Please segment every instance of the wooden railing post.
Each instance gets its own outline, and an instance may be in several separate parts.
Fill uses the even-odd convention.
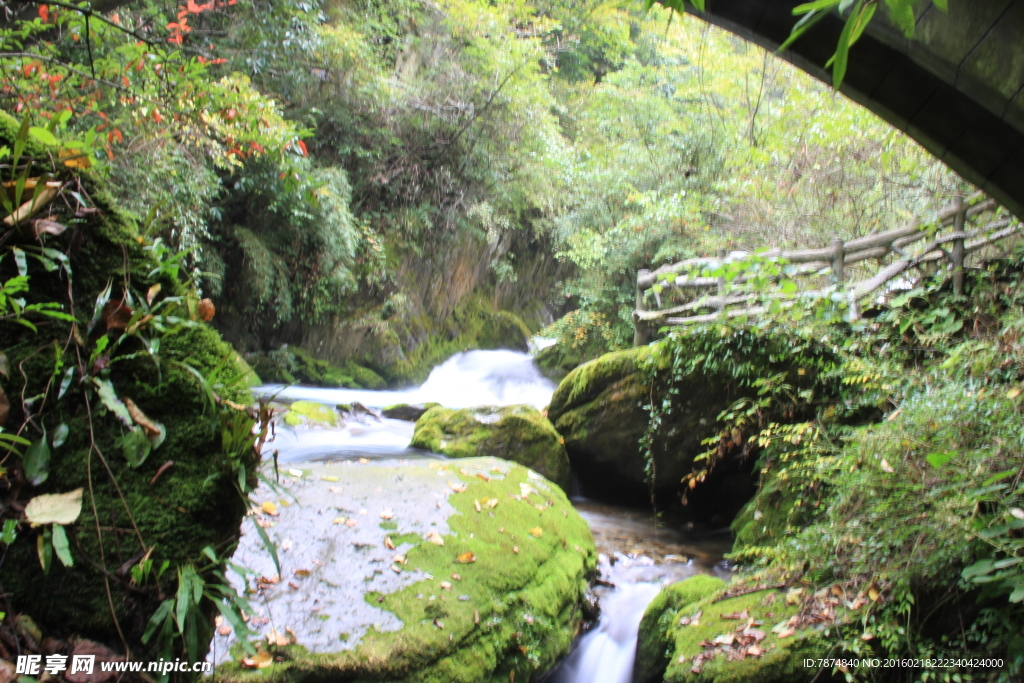
[[[831,247],[833,255],[832,258],[832,272],[834,283],[841,286],[844,281],[845,259],[845,248],[844,241],[840,238],[835,238],[832,242]]]
[[[955,203],[957,211],[954,221],[954,231],[960,234],[953,242],[950,254],[952,265],[953,285],[954,293],[961,296],[964,292],[965,274],[964,269],[965,253],[965,241],[963,235],[966,222],[966,210],[962,196],[957,196]]]
[[[726,290],[726,280],[724,274],[718,277],[717,288],[717,294],[719,298],[719,301],[717,306],[719,310],[724,310],[725,306]],[[719,249],[718,254],[719,266],[724,269],[725,259],[728,252],[724,249]]]
[[[649,344],[649,333],[647,323],[641,319],[637,314],[645,310],[644,291],[639,284],[639,279],[651,272],[649,269],[642,269],[638,271],[638,280],[636,288],[636,297],[634,319],[634,346],[636,347]]]

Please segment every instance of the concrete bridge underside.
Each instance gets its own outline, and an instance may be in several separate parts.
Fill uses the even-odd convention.
[[[851,50],[849,68],[840,91],[912,137],[957,172],[1002,203],[1019,217],[1024,218],[1024,0],[948,0],[949,10],[946,14],[925,0],[916,9],[917,22],[915,36],[908,40],[888,19],[886,8],[881,7],[865,34]],[[791,10],[804,0],[706,0],[706,12],[697,16],[774,51],[787,38],[796,19]],[[780,56],[826,82],[832,81],[824,66],[833,53],[844,21],[832,15],[820,22]]]

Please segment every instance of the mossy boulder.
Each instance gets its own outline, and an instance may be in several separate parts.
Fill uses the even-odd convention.
[[[487,455],[508,459],[526,466],[543,475],[563,488],[568,489],[570,473],[569,461],[561,438],[544,415],[533,407],[524,405],[501,407],[481,407],[458,410],[435,407],[430,409],[417,421],[411,446],[457,458]]]
[[[166,324],[167,332],[142,327],[144,336],[160,340],[158,366],[141,340],[109,324],[89,325],[98,296],[110,285],[111,301],[126,301],[124,287],[129,287],[135,309],[151,290],[158,304],[165,297],[194,297],[147,250],[134,217],[120,209],[100,180],[88,173],[50,165],[50,158],[32,145],[35,173],[47,169],[90,205],[76,216],[61,200],[54,200],[45,211],[69,229],[61,235],[46,235],[46,247],[68,254],[71,275],[28,258],[28,304],[54,302],[76,316],[75,330],[67,320],[37,320],[38,332],[8,321],[0,325],[0,346],[14,371],[0,381],[12,407],[5,427],[13,432],[26,420],[16,396],[37,396],[31,421],[21,432],[27,439],[51,444],[47,477],[34,486],[25,483],[22,458],[10,455],[4,465],[3,509],[10,514],[38,495],[83,490],[82,514],[66,528],[74,566],[66,567],[55,558],[47,574],[40,569],[36,543],[45,530],[21,524],[16,540],[6,547],[0,577],[11,610],[29,615],[45,636],[60,639],[81,636],[120,647],[123,638],[140,658],[153,653],[139,640],[152,613],[162,598],[153,582],[130,586],[126,574],[146,554],[156,567],[169,562],[162,589],[173,594],[177,568],[188,563],[209,565],[202,548],[223,548],[230,544],[248,505],[237,491],[239,475],[235,465],[253,466],[249,454],[225,453],[221,416],[209,403],[196,373],[219,398],[242,404],[251,399],[246,384],[250,371],[214,329],[198,321]],[[122,439],[129,431],[98,396],[96,381],[109,382],[119,399],[131,399],[142,414],[165,427],[166,439],[140,463],[130,466]],[[0,111],[0,144],[7,144],[18,123]],[[241,432],[251,429],[252,421],[239,410],[223,414]],[[6,281],[17,274],[12,257],[0,261],[0,280]],[[56,445],[52,437],[61,425],[67,426],[67,440]],[[187,306],[181,306],[172,314],[187,319]],[[97,346],[105,337],[110,344],[105,351]],[[65,375],[69,380],[65,390],[58,390]],[[13,235],[8,244],[19,245],[19,238]],[[156,314],[168,313],[173,302]],[[96,348],[96,362],[88,361]]]
[[[434,407],[440,406],[440,403],[429,402],[424,404],[395,404],[384,407],[381,411],[382,416],[392,419],[415,422],[429,410]]]
[[[584,596],[597,559],[589,528],[558,487],[521,466],[495,458],[470,458],[453,463],[427,460],[302,465],[304,477],[286,483],[296,500],[283,506],[280,495],[264,489],[256,500],[277,501],[277,515],[267,533],[283,548],[280,584],[264,585],[265,600],[252,602],[257,611],[251,623],[275,660],[268,668],[247,671],[237,660],[244,654],[230,636],[216,636],[214,650],[222,655],[229,649],[234,660],[219,664],[213,678],[223,683],[301,683],[326,681],[426,683],[502,683],[533,680],[568,652],[583,620]],[[277,574],[258,535],[248,529],[234,557],[261,576]],[[295,635],[294,645],[266,646],[270,627]]]
[[[821,658],[830,650],[820,629],[790,627],[791,620],[801,611],[801,602],[790,603],[785,592],[773,589],[759,590],[731,597],[721,580],[706,576],[697,576],[666,587],[647,608],[640,627],[632,683],[789,683],[814,677],[819,671],[804,667],[804,657]],[[832,681],[827,668],[817,680]]]
[[[686,496],[688,514],[715,524],[726,524],[754,493],[757,420],[747,420],[745,431],[718,417],[742,399],[760,400],[765,381],[786,385],[789,396],[802,392],[800,405],[787,398],[771,398],[758,412],[759,421],[800,422],[811,417],[814,398],[835,391],[834,382],[819,381],[821,370],[834,366],[834,353],[797,331],[781,326],[769,329],[708,327],[691,329],[647,346],[610,353],[580,366],[567,375],[553,394],[547,415],[565,441],[566,449],[585,494],[639,501],[649,498],[652,487],[663,500],[678,501],[680,493]],[[696,459],[708,451],[707,439],[717,443],[713,465],[695,489],[682,489],[681,482],[687,474],[701,471],[709,461]],[[645,436],[650,436],[653,482],[649,481]],[[652,405],[658,417],[653,434],[647,435]]]
[[[643,406],[660,400],[661,386],[655,382],[656,373],[664,364],[655,347],[646,346],[606,354],[575,369],[566,376],[555,391],[548,409],[548,417],[562,436],[574,467],[583,480],[613,482],[614,487],[635,492],[639,498],[649,490],[646,471],[646,461],[640,444],[650,420],[649,410]],[[692,467],[693,458],[702,451],[701,440],[714,431],[716,417],[728,400],[721,388],[703,378],[697,378],[679,394],[683,410],[677,411],[665,435],[664,448],[658,449],[656,461],[657,486],[674,486]]]

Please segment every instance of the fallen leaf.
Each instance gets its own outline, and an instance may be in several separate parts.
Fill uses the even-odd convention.
[[[103,307],[101,315],[101,319],[105,325],[107,330],[125,330],[133,314],[133,310],[122,303],[118,301],[108,301]]]
[[[361,464],[367,464],[369,463],[369,459],[365,458],[359,458],[358,461]]]
[[[301,578],[310,577],[310,571],[305,569],[299,569],[294,571],[294,575]]]
[[[289,581],[288,584],[292,589],[299,589],[300,587],[298,584],[293,581]]]
[[[442,630],[444,630],[444,623],[435,618],[432,623],[438,628]]]
[[[459,483],[449,481],[448,485],[455,493],[467,491],[468,485],[462,482],[457,482]]]
[[[488,482],[490,481],[490,478],[486,476],[487,475],[481,473],[477,473],[476,476],[477,477],[483,481]]]
[[[266,636],[268,644],[278,646],[286,646],[291,644],[290,639],[284,634],[280,634],[272,627]]]
[[[445,544],[441,536],[436,532],[431,532],[426,535],[426,540],[437,545],[442,546]]]
[[[536,527],[529,530],[529,533],[536,538],[540,538],[543,534],[543,530],[539,527]]]
[[[787,638],[792,636],[795,634],[795,630],[791,628],[786,628],[778,633],[778,638],[781,639]]]
[[[345,522],[347,518],[343,517],[340,516],[335,518],[332,521],[333,524],[341,524]]]
[[[404,565],[407,564],[407,557],[403,554],[398,554],[393,557],[393,562],[395,563]]]
[[[1009,511],[1012,516],[1018,519],[1024,519],[1024,512],[1021,508],[1013,507]]]
[[[164,428],[147,417],[130,398],[125,397],[123,401],[127,409],[129,414],[136,424],[142,427],[147,436],[151,439],[157,438],[164,434]]]
[[[458,556],[454,562],[466,564],[475,562],[477,558],[474,553],[470,551],[466,551]]]
[[[390,537],[385,537],[385,539],[384,543],[386,548],[392,550],[396,549],[396,547]]]
[[[81,511],[82,503],[83,488],[79,488],[63,494],[47,494],[37,495],[29,501],[25,508],[26,520],[34,527],[47,524],[57,524],[64,525],[73,523],[78,517]]]
[[[479,501],[480,500],[474,500],[474,507],[477,512],[481,512],[481,505]]]
[[[281,550],[286,551],[291,549],[293,545],[293,541],[291,539],[287,539],[281,543]]]
[[[148,289],[146,297],[147,304],[151,305],[156,295],[161,291],[162,285],[159,283],[153,285]]]
[[[451,590],[453,585],[449,582],[445,581],[441,582],[440,586],[442,590]]]
[[[748,647],[746,651],[747,656],[759,657],[763,654],[764,650],[757,645],[753,645]]]
[[[868,595],[871,601],[877,602],[880,597],[880,593],[874,586],[870,586],[868,590]]]
[[[304,474],[302,470],[294,468],[289,468],[287,473],[292,476],[298,478],[302,478]]]
[[[338,476],[333,476],[321,475],[321,480],[329,482],[337,482],[340,480]],[[332,491],[336,487],[331,487]]]
[[[350,527],[354,527],[358,524],[357,520],[350,518],[345,521],[346,526]]]
[[[331,486],[333,487],[329,487],[329,491],[333,493],[339,494],[343,492],[343,489],[340,487],[335,487]]]
[[[888,462],[884,457],[881,461],[880,466],[883,471],[887,473],[894,473],[895,471],[894,469]]]
[[[459,581],[462,579],[461,575],[457,573],[452,573],[451,576],[454,580]]]
[[[380,514],[380,518],[387,520],[393,519],[393,512],[389,509],[384,509]]]
[[[870,632],[866,632],[861,635],[861,640],[868,641],[874,639],[874,635]]]
[[[60,235],[67,229],[65,225],[48,219],[34,219],[30,224],[32,236],[37,239],[41,234]]]
[[[513,546],[512,551],[517,554],[519,553],[519,549],[518,546]]]
[[[272,516],[277,516],[279,515],[276,504],[271,501],[267,501],[261,504],[261,510],[265,513]]]
[[[367,514],[367,510],[365,508],[361,508],[359,511],[359,513],[361,516],[365,516]]]
[[[222,636],[226,636],[231,635],[232,631],[231,627],[227,625],[221,625],[217,630],[218,634]]]
[[[261,669],[269,667],[273,664],[273,657],[267,652],[261,651],[251,657],[246,657],[242,659],[242,664],[243,668],[256,669]]]
[[[538,480],[542,480],[542,476],[532,470],[528,470],[527,475],[530,479]]]
[[[731,633],[717,636],[714,640],[714,644],[719,645],[724,645],[728,646],[732,645],[735,641],[735,635]]]

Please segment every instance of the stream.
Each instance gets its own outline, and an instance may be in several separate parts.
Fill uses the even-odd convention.
[[[639,623],[645,610],[663,586],[700,573],[716,574],[727,581],[729,572],[721,561],[732,540],[724,535],[702,537],[656,525],[649,511],[638,511],[607,505],[577,495],[572,497],[573,504],[591,529],[599,555],[599,581],[593,590],[600,602],[600,617],[579,639],[574,651],[557,667],[542,678],[547,683],[630,683]],[[510,351],[471,351],[457,354],[433,370],[423,386],[406,390],[383,391],[268,385],[257,388],[257,394],[281,401],[309,400],[332,406],[358,402],[376,411],[390,404],[436,402],[451,408],[529,404],[542,410],[549,402],[556,385],[540,374],[528,354]],[[350,420],[338,428],[280,428],[272,445],[283,468],[373,462],[383,465],[443,457],[408,448],[415,427],[413,422],[368,416],[360,421]],[[244,564],[261,562],[255,555],[235,557]]]

